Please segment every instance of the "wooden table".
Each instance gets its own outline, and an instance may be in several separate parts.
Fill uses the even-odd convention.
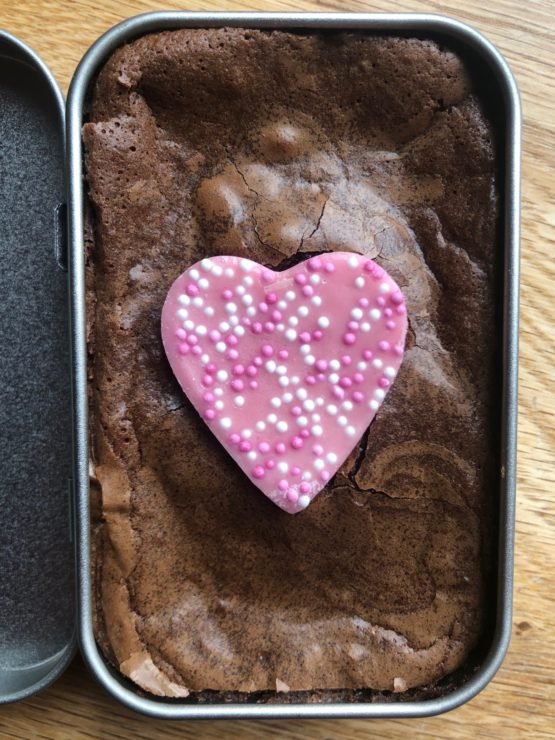
[[[194,2],[135,0],[1,0],[0,5],[0,26],[20,37],[43,56],[65,91],[79,58],[101,33],[123,18],[156,9],[237,10],[290,10],[402,12],[440,12],[473,24],[501,49],[516,75],[523,99],[524,119],[521,362],[519,456],[515,606],[513,638],[508,657],[492,684],[469,704],[443,717],[426,720],[388,721],[314,721],[209,723],[164,723],[140,717],[120,706],[93,682],[78,659],[59,682],[38,697],[0,709],[0,737],[5,738],[131,738],[176,737],[207,738],[256,738],[273,735],[283,738],[361,738],[374,734],[380,738],[423,737],[555,737],[555,566],[555,469],[554,463],[555,432],[550,420],[555,411],[555,396],[552,376],[555,357],[553,310],[555,232],[555,20],[553,0],[380,0],[291,0],[251,3],[247,0],[198,0]]]

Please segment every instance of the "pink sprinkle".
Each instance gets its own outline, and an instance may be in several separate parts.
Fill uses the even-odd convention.
[[[310,486],[307,482],[302,482],[299,487],[299,489],[301,492],[301,493],[305,494],[309,492],[311,487]]]
[[[265,454],[269,452],[271,448],[269,443],[265,442],[260,442],[258,446],[258,450],[262,453]]]
[[[239,355],[238,351],[234,349],[230,349],[226,354],[226,357],[231,360],[234,361],[238,359]]]
[[[361,392],[357,391],[352,394],[352,396],[353,400],[357,403],[363,402],[364,396]]]
[[[233,294],[231,290],[229,289],[225,289],[222,294],[222,297],[226,300],[230,300],[233,296]]]
[[[274,322],[279,322],[282,318],[282,313],[278,310],[274,310],[271,315]]]
[[[187,286],[186,291],[189,296],[193,297],[198,295],[199,291],[198,286],[192,283]]]
[[[311,337],[310,333],[305,331],[306,332],[302,332],[299,336],[300,340],[304,343],[306,343],[310,342]]]
[[[268,333],[272,333],[275,329],[275,324],[272,322],[265,322],[264,324],[264,328]]]
[[[202,354],[202,350],[200,346],[196,345],[191,350],[194,355],[197,356],[201,354]]]
[[[324,372],[327,368],[327,361],[322,359],[320,359],[316,361],[315,365],[316,367],[320,372]]]
[[[193,345],[197,344],[198,340],[198,338],[197,336],[192,334],[192,335],[189,336],[188,341],[189,345]]]
[[[249,365],[246,369],[246,374],[251,378],[256,376],[258,372],[257,367],[254,365]]]
[[[350,355],[343,355],[341,358],[341,363],[346,366],[350,365],[352,363],[352,359]]]
[[[231,383],[231,386],[234,391],[238,392],[244,389],[244,384],[242,380],[238,379],[234,379]]]
[[[252,471],[252,477],[256,479],[260,479],[264,478],[265,474],[265,468],[259,465],[255,467]]]
[[[274,304],[278,301],[278,297],[275,293],[271,292],[266,295],[266,303],[270,304]]]
[[[180,355],[184,355],[188,354],[189,350],[190,349],[188,344],[184,343],[183,343],[179,345],[178,351]]]
[[[312,385],[316,384],[316,378],[312,375],[308,375],[305,380],[305,381],[308,385]]]
[[[369,273],[373,273],[375,269],[376,265],[370,260],[368,260],[364,265],[364,270]]]
[[[275,468],[276,464],[275,460],[271,458],[265,462],[265,467],[269,470],[271,470]]]
[[[207,374],[203,376],[202,384],[206,387],[211,387],[209,386],[213,385],[214,380],[212,376]]]
[[[355,383],[360,384],[364,382],[364,377],[362,373],[356,373],[353,378]]]
[[[325,376],[326,377],[324,373],[320,373],[317,375],[317,379],[320,381],[321,381],[325,380]]]
[[[287,493],[287,498],[290,502],[294,504],[298,501],[298,493],[293,489],[289,489]]]
[[[242,440],[239,445],[239,450],[242,452],[249,452],[252,448],[252,447],[251,443],[247,440]]]
[[[241,440],[241,439],[240,435],[236,433],[232,433],[230,436],[230,441],[234,444],[238,444]]]
[[[376,300],[376,304],[381,307],[385,306],[386,304],[386,300],[384,296],[378,296]]]
[[[388,317],[388,318],[392,316],[393,315],[393,311],[390,307],[384,309],[384,316]]]
[[[215,410],[210,408],[206,410],[204,415],[205,419],[209,420],[213,420],[215,418],[216,414]]]
[[[302,413],[302,409],[298,406],[294,406],[291,410],[291,414],[294,416],[300,416]]]
[[[284,492],[288,490],[289,486],[288,481],[284,479],[282,479],[278,482],[278,486],[279,490],[284,491]]]
[[[404,350],[402,346],[400,345],[395,345],[394,350],[394,354],[399,357],[402,357],[404,352]]]
[[[391,302],[395,304],[395,305],[399,305],[404,303],[404,299],[403,294],[399,291],[395,291],[391,294],[390,298]]]
[[[332,390],[332,393],[336,398],[341,399],[344,397],[344,393],[343,389],[338,386],[334,386]]]
[[[209,336],[210,338],[213,342],[218,342],[221,337],[221,333],[217,330],[215,329],[210,332]]]
[[[295,277],[294,279],[297,284],[301,285],[305,285],[307,281],[307,276],[303,273],[298,273]]]
[[[346,333],[343,337],[343,342],[347,345],[353,345],[356,341],[356,337],[354,334],[350,333]]]
[[[312,334],[313,339],[317,341],[321,340],[323,336],[323,332],[319,329],[316,329]]]
[[[322,267],[322,262],[320,258],[318,257],[314,257],[308,261],[307,266],[309,270],[315,272],[321,269]]]
[[[340,382],[340,386],[343,388],[348,388],[352,386],[352,381],[350,377],[344,376],[346,377],[341,378]]]
[[[359,328],[359,324],[358,322],[353,320],[348,322],[348,329],[352,331],[357,331]]]
[[[330,475],[328,471],[325,470],[321,472],[320,477],[322,481],[326,482],[329,480],[330,476]]]
[[[250,388],[255,390],[258,388],[258,384],[256,380],[251,380],[249,383]]]
[[[237,376],[239,376],[243,374],[245,370],[243,365],[241,364],[237,364],[232,368],[232,373]]]
[[[388,320],[386,323],[386,328],[390,330],[393,330],[396,326],[395,321],[391,320]]]
[[[288,351],[284,349],[278,352],[278,357],[283,360],[287,359],[289,355]]]
[[[372,351],[368,349],[367,349],[363,351],[363,357],[365,360],[369,360],[372,359],[373,355]]]
[[[302,292],[304,296],[309,297],[313,295],[314,291],[311,285],[306,285],[302,287]]]
[[[262,347],[262,354],[267,357],[271,357],[272,356],[274,352],[273,348],[269,345],[267,344]]]
[[[369,304],[369,302],[367,298],[363,297],[358,300],[358,304],[360,307],[367,308]]]
[[[299,434],[304,439],[308,438],[310,435],[310,433],[308,429],[305,428],[301,430]]]
[[[268,306],[265,302],[261,302],[258,306],[260,312],[265,313],[268,311]]]
[[[303,444],[303,439],[298,436],[294,436],[291,441],[291,445],[294,449],[298,449],[302,448]]]
[[[262,280],[267,283],[269,284],[273,282],[275,278],[273,272],[269,270],[264,270],[262,274]]]
[[[205,392],[202,397],[205,402],[208,403],[212,403],[215,399],[214,395],[210,392]]]
[[[321,456],[323,454],[324,450],[322,446],[320,445],[314,445],[312,449],[313,454],[317,456]]]
[[[390,344],[389,342],[385,340],[381,340],[378,344],[379,349],[384,352],[389,350],[390,348]]]
[[[263,360],[260,356],[256,356],[253,361],[253,364],[257,367],[261,367],[263,364]]]
[[[333,273],[335,270],[335,265],[331,262],[326,262],[324,266],[325,271],[328,273]]]
[[[262,333],[263,329],[263,325],[259,322],[255,322],[252,326],[252,331],[254,334],[258,334]]]
[[[286,445],[282,442],[280,442],[275,445],[275,451],[279,454],[284,454],[286,450]]]
[[[296,476],[300,475],[301,471],[301,468],[297,466],[293,466],[291,470],[291,474],[296,477]]]
[[[178,328],[176,332],[177,339],[178,338],[182,340],[185,340],[187,335],[184,329],[180,328]]]
[[[390,382],[387,378],[383,377],[381,378],[380,378],[378,382],[380,387],[382,388],[386,388],[389,387],[390,383]]]
[[[404,305],[403,304],[396,306],[396,314],[400,315],[404,315],[406,313],[406,309]]]
[[[384,275],[384,271],[381,267],[376,264],[374,267],[373,273],[375,278],[377,279],[381,279]]]
[[[212,374],[213,374],[216,372],[217,368],[215,364],[213,363],[208,363],[205,368],[207,373]]]
[[[231,335],[227,338],[226,342],[228,346],[235,346],[237,345],[239,340],[238,340],[237,336],[233,335]]]

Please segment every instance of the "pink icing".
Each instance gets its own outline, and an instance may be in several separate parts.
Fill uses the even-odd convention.
[[[222,445],[253,483],[280,508],[294,514],[307,507],[340,467],[375,416],[397,374],[403,358],[407,321],[403,293],[389,275],[375,263],[360,255],[336,252],[314,257],[283,272],[274,272],[249,260],[228,256],[205,259],[189,268],[173,283],[162,309],[162,341],[172,369],[184,392]]]

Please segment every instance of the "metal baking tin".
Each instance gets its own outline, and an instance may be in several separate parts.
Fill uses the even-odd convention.
[[[65,225],[64,130],[65,105],[62,94],[44,63],[27,47],[12,36],[0,30],[0,292],[3,298],[0,319],[0,500],[2,527],[0,534],[0,704],[25,698],[48,685],[64,671],[75,649],[75,592],[73,546],[70,528],[72,449],[67,274],[64,268]]]
[[[512,607],[517,397],[519,255],[520,111],[518,91],[510,70],[499,52],[479,33],[456,21],[433,15],[306,14],[298,13],[207,13],[163,12],[135,17],[120,24],[101,37],[86,54],[75,73],[69,92],[67,118],[70,262],[72,326],[76,502],[77,522],[77,551],[79,582],[79,629],[81,649],[90,669],[100,683],[117,699],[127,706],[150,716],[171,719],[219,719],[421,717],[441,713],[463,704],[483,689],[495,674],[503,659],[510,639]],[[104,61],[118,47],[146,33],[188,27],[219,27],[224,26],[271,29],[338,29],[367,30],[375,33],[430,34],[441,36],[469,52],[492,77],[501,94],[505,126],[504,238],[503,337],[502,428],[499,455],[499,551],[497,581],[496,625],[489,652],[480,667],[464,685],[443,697],[420,702],[269,705],[238,704],[192,705],[144,696],[109,666],[101,654],[94,639],[92,621],[89,496],[86,347],[85,320],[83,156],[81,138],[84,107],[94,79]]]

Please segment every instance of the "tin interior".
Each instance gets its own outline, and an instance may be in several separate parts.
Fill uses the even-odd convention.
[[[12,38],[0,32],[0,288],[2,299],[0,330],[0,506],[3,524],[0,533],[0,703],[20,699],[43,687],[60,673],[73,653],[74,615],[74,562],[70,523],[71,463],[72,459],[70,379],[69,370],[67,274],[64,268],[62,214],[61,204],[65,203],[63,125],[63,101],[51,78],[33,54]]]
[[[510,72],[496,50],[478,34],[459,23],[436,16],[398,16],[277,14],[222,14],[158,13],[131,19],[112,30],[98,41],[83,60],[73,81],[69,101],[68,135],[71,179],[70,216],[74,366],[75,420],[77,454],[80,609],[80,635],[84,655],[97,679],[117,698],[128,706],[152,716],[172,718],[369,717],[425,716],[448,710],[470,699],[489,682],[503,659],[510,637],[514,502],[517,343],[520,113],[516,88]],[[108,665],[99,651],[93,636],[90,570],[90,525],[88,495],[88,461],[83,243],[83,215],[82,156],[80,131],[91,85],[104,60],[118,46],[145,33],[174,28],[225,25],[259,28],[316,29],[350,28],[384,34],[391,33],[432,37],[458,51],[479,74],[484,97],[488,100],[499,138],[501,208],[499,268],[504,277],[499,289],[498,332],[504,343],[499,359],[500,392],[499,397],[499,446],[493,453],[499,461],[499,487],[493,491],[498,549],[492,557],[490,619],[478,650],[464,670],[447,682],[443,691],[426,701],[412,700],[392,704],[381,700],[356,704],[313,705],[309,704],[268,705],[236,704],[202,705],[147,698]]]

